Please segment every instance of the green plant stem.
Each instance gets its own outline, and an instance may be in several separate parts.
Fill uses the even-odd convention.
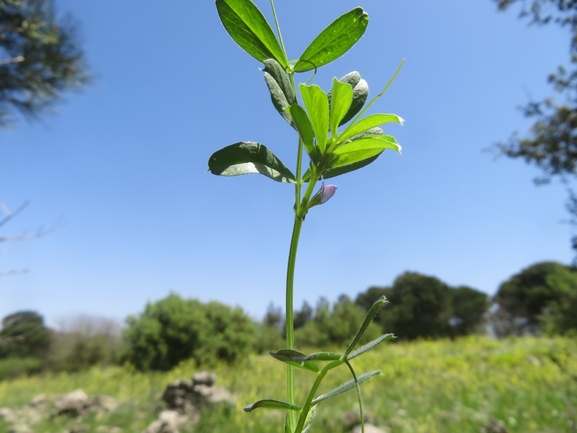
[[[285,56],[285,59],[288,63],[288,55],[287,55],[279,24],[273,0],[270,0],[271,7],[277,31],[282,49]]]
[[[294,349],[294,325],[293,308],[294,286],[294,279],[297,250],[303,221],[295,212],[295,216],[291,241],[287,268],[286,285],[286,343],[288,349]],[[296,400],[295,397],[294,372],[294,367],[288,365],[287,370],[287,397],[289,403],[294,404]],[[296,414],[290,412],[289,417],[291,432],[296,422]]]
[[[296,429],[293,431],[296,433],[301,433],[304,427],[304,424],[311,408],[313,399],[322,381],[328,372],[329,371],[337,367],[343,363],[342,359],[332,362],[328,364],[318,373],[317,372],[317,377],[307,397],[305,404],[303,405]]]

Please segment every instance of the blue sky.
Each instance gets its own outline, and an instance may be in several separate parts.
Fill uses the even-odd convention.
[[[294,164],[296,136],[273,108],[258,63],[236,46],[220,24],[213,1],[141,0],[85,2],[57,0],[60,12],[70,12],[80,23],[86,53],[95,82],[80,94],[68,94],[53,116],[45,116],[41,123],[20,122],[11,131],[0,131],[0,201],[13,210],[26,199],[32,204],[2,229],[2,235],[30,233],[61,218],[64,224],[49,236],[3,247],[10,252],[0,256],[0,271],[26,268],[30,272],[0,278],[0,317],[24,308],[39,311],[52,326],[70,315],[85,314],[123,319],[173,291],[183,296],[238,305],[254,317],[261,318],[270,302],[283,306],[286,259],[292,223],[293,189],[260,176],[221,178],[207,173],[207,160],[214,150],[245,139],[264,143],[290,167]],[[407,269],[434,276],[452,285],[467,285],[493,295],[501,282],[528,265],[545,259],[568,263],[572,260],[562,185],[535,187],[531,181],[540,171],[517,160],[497,159],[485,150],[517,130],[524,134],[530,124],[515,107],[552,94],[545,78],[559,65],[568,62],[569,36],[565,29],[528,27],[513,11],[498,14],[492,0],[465,2],[442,0],[434,2],[365,0],[361,4],[371,16],[367,33],[347,55],[320,70],[313,81],[328,91],[332,77],[358,70],[376,95],[404,57],[404,68],[386,95],[373,106],[372,112],[393,112],[405,118],[405,125],[386,128],[403,145],[403,156],[387,151],[368,168],[334,179],[339,188],[333,200],[311,211],[304,224],[297,266],[295,305],[345,293],[353,297],[370,286],[389,284]],[[296,59],[312,39],[336,17],[359,4],[348,0],[328,1],[278,0],[277,9],[289,57]],[[256,0],[257,5],[270,17],[268,0]]]

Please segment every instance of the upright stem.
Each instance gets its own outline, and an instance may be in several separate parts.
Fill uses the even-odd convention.
[[[289,253],[286,282],[286,340],[288,349],[294,349],[294,329],[293,306],[294,284],[294,280],[296,260],[299,238],[303,221],[295,214],[294,224]],[[287,376],[287,395],[289,403],[294,404],[296,400],[295,397],[294,374],[294,367],[288,365]],[[289,410],[289,419],[292,432],[296,422],[296,414]]]

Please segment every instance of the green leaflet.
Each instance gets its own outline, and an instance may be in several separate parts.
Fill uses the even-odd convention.
[[[298,351],[285,349],[286,350],[280,350],[276,352],[270,352],[271,356],[280,361],[298,368],[306,369],[313,372],[318,373],[320,370],[319,366],[315,363],[311,361],[302,359],[306,359],[306,355]],[[295,359],[299,359],[298,361]]]
[[[333,78],[331,93],[330,110],[329,120],[331,133],[333,137],[336,137],[338,133],[338,127],[350,108],[353,98],[353,89],[350,85]]]
[[[313,125],[304,109],[299,104],[295,104],[287,108],[293,120],[295,126],[304,145],[307,152],[313,161],[316,160],[318,155],[317,148],[314,142],[314,136]]]
[[[216,5],[220,19],[225,28],[234,41],[251,56],[262,62],[266,59],[271,58],[275,58],[284,68],[288,67],[288,62],[285,55],[275,35],[263,14],[255,4],[249,0],[216,0]]]
[[[348,139],[354,136],[364,132],[372,128],[388,123],[395,122],[401,124],[403,123],[403,119],[395,114],[372,114],[357,121],[348,126],[341,134],[338,138],[339,142],[343,142]]]
[[[314,353],[310,355],[303,359],[301,360],[303,361],[307,360],[328,361],[334,361],[339,360],[342,356],[343,355],[337,353],[331,352],[317,352],[319,353]]]
[[[261,400],[251,405],[244,406],[244,412],[250,412],[258,408],[275,409],[301,411],[301,406],[280,401],[276,400],[268,399],[264,399],[266,400]]]
[[[376,315],[383,306],[388,302],[385,296],[383,296],[374,303],[369,311],[366,316],[361,326],[357,332],[353,340],[348,347],[345,352],[346,355],[349,355],[352,350],[353,350],[360,340],[362,336]]]
[[[301,83],[299,87],[304,104],[313,128],[319,150],[322,156],[325,151],[325,146],[328,134],[329,124],[329,111],[328,98],[325,92],[317,85],[308,86]]]
[[[369,89],[367,82],[363,79],[361,79],[361,76],[356,70],[338,79],[340,82],[348,84],[353,88],[353,99],[349,109],[346,114],[340,122],[339,127],[352,119],[363,107],[368,97]],[[328,95],[329,99],[329,104],[331,104],[332,96],[330,91]]]
[[[265,71],[264,74],[265,81],[268,87],[271,96],[271,100],[274,106],[281,116],[290,124],[292,124],[292,118],[287,110],[290,105],[287,99],[285,94],[277,81],[269,73]]]
[[[287,122],[293,126],[292,118],[287,109],[290,105],[297,103],[296,94],[283,67],[274,59],[266,59],[264,62],[264,77],[270,93],[272,102],[276,109]]]
[[[369,379],[374,376],[381,374],[381,370],[375,370],[377,371],[372,371],[359,376],[356,380],[352,380],[336,388],[330,392],[326,394],[320,396],[316,398],[312,401],[312,404],[315,405],[325,400],[345,392],[353,388]]]
[[[294,72],[306,72],[320,67],[338,58],[348,51],[362,36],[366,30],[368,23],[368,16],[361,7],[357,7],[339,17],[320,33],[306,49],[300,57],[294,67]]]
[[[266,176],[276,181],[280,182],[295,183],[295,178],[291,171],[269,150],[263,145],[259,143],[246,141],[233,144],[226,147],[214,153],[209,160],[209,171],[215,175],[228,176],[233,176],[258,173]]]
[[[266,59],[264,62],[264,66],[263,70],[271,75],[278,84],[286,98],[290,106],[291,105],[297,102],[296,94],[284,69],[276,60],[272,59]]]
[[[335,169],[358,163],[378,155],[386,149],[392,149],[400,152],[400,147],[393,137],[384,135],[380,136],[368,136],[345,144],[336,148],[332,154],[333,158],[326,169]]]
[[[377,345],[384,341],[390,341],[396,337],[392,334],[385,334],[363,346],[352,352],[347,356],[347,361],[354,358],[370,350]]]

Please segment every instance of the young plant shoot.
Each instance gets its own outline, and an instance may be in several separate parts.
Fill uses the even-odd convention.
[[[357,391],[362,420],[362,402],[360,384],[381,372],[377,370],[357,375],[350,361],[384,341],[394,338],[392,334],[386,334],[361,347],[357,347],[367,327],[387,300],[383,297],[373,305],[350,344],[342,353],[320,352],[307,355],[294,349],[293,288],[297,249],[302,225],[306,215],[311,208],[325,203],[335,195],[337,187],[324,181],[361,168],[373,162],[387,149],[401,153],[401,148],[395,138],[384,133],[380,126],[390,123],[402,124],[404,119],[394,114],[365,114],[375,101],[383,95],[399,72],[401,64],[382,92],[367,102],[370,88],[358,72],[352,72],[339,79],[333,78],[328,93],[316,84],[295,84],[295,74],[314,72],[345,54],[364,35],[369,19],[368,14],[359,6],[341,15],[319,34],[296,60],[290,62],[284,45],[273,1],[269,0],[276,27],[276,34],[258,7],[250,0],[216,0],[218,15],[227,32],[240,47],[262,64],[264,79],[270,93],[273,106],[294,130],[296,147],[296,166],[293,172],[263,144],[250,141],[234,143],[214,153],[209,160],[209,171],[216,175],[231,176],[258,173],[278,182],[293,184],[295,190],[294,223],[289,252],[286,280],[286,349],[270,352],[273,358],[287,365],[287,400],[264,399],[245,407],[245,411],[250,412],[257,409],[287,410],[284,433],[302,433],[309,429],[320,403],[353,388]],[[345,365],[353,376],[350,381],[323,395],[316,395],[320,384],[329,371]],[[294,368],[308,370],[313,377],[311,389],[304,401],[297,402],[295,397]]]

